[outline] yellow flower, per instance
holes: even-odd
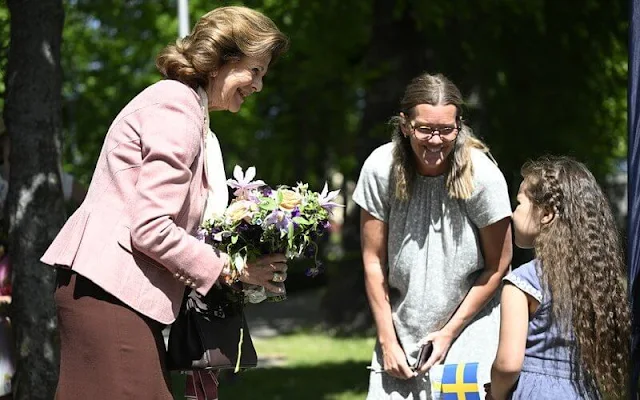
[[[279,191],[282,196],[282,200],[278,206],[283,210],[292,211],[296,206],[300,205],[302,198],[299,193],[292,190],[287,189],[283,189]]]
[[[233,223],[235,223],[243,219],[248,222],[251,222],[253,215],[258,209],[256,204],[250,201],[246,200],[239,200],[231,203],[225,212],[225,217]]]

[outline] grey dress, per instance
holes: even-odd
[[[419,341],[429,333],[441,329],[461,302],[484,267],[478,228],[485,227],[511,215],[511,208],[505,179],[495,164],[480,150],[472,150],[471,154],[474,171],[474,190],[470,199],[463,201],[450,198],[445,185],[445,176],[418,176],[408,202],[395,201],[389,182],[393,143],[387,143],[373,151],[364,164],[352,199],[374,217],[386,223],[388,228],[388,279],[393,322],[398,337],[411,365],[417,355]],[[498,294],[473,320],[452,345],[445,362],[481,362],[478,375],[488,378],[490,366],[496,354],[499,323]],[[430,383],[427,375],[407,380],[400,380],[383,373],[371,372],[367,399],[430,399]],[[380,369],[383,362],[379,345],[377,343],[372,361],[373,370]]]
[[[553,321],[550,316],[552,305],[551,297],[548,290],[543,289],[539,277],[539,263],[536,259],[517,268],[503,279],[537,300],[540,304],[530,319],[524,359],[522,369],[516,386],[510,398],[521,400],[547,400],[556,399],[571,400],[600,398],[598,393],[589,395],[583,383],[577,384],[571,377],[571,371],[580,367],[572,361],[570,356],[571,350],[575,345],[574,335],[570,332],[563,333],[557,322]]]

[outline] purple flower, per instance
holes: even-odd
[[[315,277],[324,271],[324,267],[321,261],[316,261],[316,262],[314,266],[309,268],[305,271],[305,275],[309,277]]]
[[[251,191],[265,185],[265,182],[261,180],[252,181],[256,174],[255,166],[249,167],[244,174],[240,166],[236,165],[233,172],[234,179],[227,179],[227,185],[235,189],[234,194],[237,198],[248,199]]]
[[[199,241],[204,242],[206,237],[207,232],[206,230],[201,228],[202,229],[198,229],[195,236]]]
[[[213,226],[211,229],[209,236],[210,240],[221,242],[222,240],[222,236],[221,232],[223,232],[221,228]]]
[[[316,253],[316,247],[312,245],[309,245],[305,250],[304,254],[308,257],[313,257]]]
[[[292,222],[289,216],[282,210],[277,209],[268,214],[263,223],[268,226],[274,226],[281,231],[288,230],[289,224]]]
[[[257,194],[257,193],[252,190],[241,194],[243,195],[239,198],[241,198],[254,203],[257,205],[261,204],[260,203],[260,199]]]
[[[296,217],[301,215],[299,214],[301,214],[299,209],[297,206],[293,209],[292,213],[292,217]]]
[[[219,227],[213,226],[210,228],[210,232],[209,234],[211,239],[213,239],[216,234],[222,231],[221,230]]]
[[[268,186],[264,186],[264,187],[260,189],[261,194],[266,197],[268,197],[272,195],[273,194],[273,190],[269,187]]]
[[[331,225],[329,221],[328,220],[320,222],[317,226],[316,224],[315,232],[314,233],[320,236],[326,233],[329,229]]]

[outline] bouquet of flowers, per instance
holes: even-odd
[[[332,208],[341,206],[333,201],[340,191],[329,191],[326,182],[321,193],[309,190],[307,183],[299,183],[294,187],[281,185],[273,189],[261,180],[254,180],[257,171],[252,166],[244,172],[241,167],[236,165],[233,172],[234,179],[230,179],[226,182],[234,191],[232,201],[223,214],[203,223],[201,232],[206,242],[229,255],[232,261],[232,274],[240,273],[245,265],[261,255],[281,252],[291,259],[300,257],[313,258],[312,266],[307,270],[307,275],[315,275],[322,271],[322,264],[317,258],[317,239],[329,230],[330,225],[329,218]],[[249,302],[259,302],[267,298],[274,300],[283,299],[276,296],[269,297],[261,287],[244,288]]]

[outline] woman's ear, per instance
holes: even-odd
[[[408,122],[408,120],[406,116],[403,112],[400,112],[399,117],[400,115],[400,127],[404,137],[409,137],[410,135],[409,129],[407,128]]]

